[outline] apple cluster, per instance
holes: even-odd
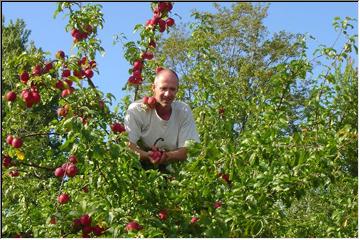
[[[155,150],[151,151],[151,152],[149,156],[153,159],[154,159],[156,163],[159,162],[163,154],[163,151],[158,150]]]
[[[76,156],[74,155],[70,155],[68,159],[69,161],[63,164],[62,165],[62,166],[55,169],[54,174],[55,176],[61,178],[62,180],[64,176],[73,177],[78,173],[78,170],[76,166],[77,161],[78,161]],[[70,196],[66,193],[61,193],[58,197],[57,199],[60,204],[64,204],[70,201]]]
[[[23,89],[21,93],[21,96],[27,107],[30,108],[34,105],[40,103],[41,98],[40,94],[35,86],[34,86],[29,89]]]
[[[82,29],[73,28],[71,31],[71,35],[73,38],[73,42],[76,43],[80,41],[84,40],[93,32],[93,28],[90,24],[86,24]]]
[[[153,17],[147,21],[145,25],[146,29],[148,29],[153,31],[158,30],[162,33],[169,27],[173,26],[175,23],[174,19],[168,17],[168,13],[172,10],[173,7],[171,2],[159,2],[154,5],[153,10]],[[154,39],[150,39],[147,47],[145,51],[140,54],[140,58],[135,60],[133,64],[132,73],[127,82],[132,85],[138,85],[142,84],[143,79],[142,74],[143,65],[146,60],[151,60],[154,58],[154,54],[148,49],[154,50],[156,47],[156,43]]]
[[[11,157],[7,155],[2,155],[2,163],[5,168],[9,168],[12,164]]]
[[[125,128],[123,124],[116,122],[110,125],[111,130],[115,133],[120,133],[125,132]]]
[[[146,22],[146,27],[149,28],[154,29],[157,25],[159,28],[159,32],[163,32],[169,27],[173,26],[175,23],[174,19],[167,17],[167,13],[171,11],[173,7],[171,2],[158,2],[158,3],[153,9],[153,17]]]
[[[30,108],[37,104],[39,104],[41,100],[41,95],[34,80],[31,83],[29,87],[28,82],[31,78],[39,77],[44,74],[48,73],[54,68],[53,63],[55,60],[42,64],[36,64],[33,68],[31,74],[27,71],[23,71],[19,74],[19,78],[22,83],[27,86],[21,92],[21,97],[25,104],[27,108]],[[69,78],[71,75],[71,70],[67,68],[66,64],[64,64],[61,73],[61,79],[57,80],[54,86],[57,89],[61,90],[61,97],[66,97],[74,92],[73,82]],[[90,79],[92,78],[94,74],[93,70],[96,66],[96,62],[93,60],[88,60],[86,56],[83,56],[78,62],[77,69],[74,70],[73,75],[79,79],[87,78]],[[17,100],[17,95],[15,91],[11,90],[5,94],[5,100],[9,102],[13,102]],[[59,61],[65,61],[65,53],[60,49],[55,56]]]
[[[77,174],[78,170],[76,166],[77,161],[77,157],[74,155],[70,155],[68,159],[70,161],[65,163],[62,166],[55,169],[54,174],[57,177],[61,177],[62,179],[65,175],[69,177],[73,177]]]
[[[90,79],[92,78],[94,74],[93,70],[96,66],[96,62],[93,60],[88,60],[86,56],[84,56],[78,61],[77,66],[77,70],[76,68],[73,72],[73,76],[77,77],[78,79],[82,79],[86,78]],[[74,92],[75,89],[72,87],[73,83],[69,78],[71,75],[71,70],[66,67],[66,65],[65,65],[62,70],[61,75],[61,80],[58,80],[55,84],[55,88],[61,90],[61,97],[66,97]],[[60,50],[56,53],[56,57],[60,60],[64,60],[65,56],[64,52]]]
[[[101,236],[105,230],[105,229],[101,227],[97,224],[93,226],[91,224],[92,220],[90,215],[89,217],[89,214],[85,214],[75,219],[74,218],[72,226],[75,232],[82,230],[82,237],[87,238],[89,238],[92,232],[94,236]]]
[[[13,165],[11,157],[7,155],[2,155],[2,163],[5,168],[8,168],[12,166]],[[20,175],[19,171],[16,169],[13,170],[9,172],[9,176],[14,177],[16,177]]]
[[[154,109],[157,101],[156,102],[156,98],[152,96],[148,97],[149,96],[144,96],[143,99],[143,103],[147,109]]]
[[[15,137],[12,135],[8,135],[6,139],[6,142],[10,145],[15,148],[20,148],[23,144],[23,140],[19,137]]]

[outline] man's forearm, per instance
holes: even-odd
[[[164,155],[164,159],[162,159],[161,163],[168,163],[186,160],[187,156],[187,151],[185,147],[171,151],[165,152],[163,153],[167,156],[165,157]],[[139,156],[140,160],[144,161],[145,160],[149,160],[149,152],[147,152],[138,147],[136,144],[129,142],[128,147],[133,151]]]
[[[147,160],[148,158],[148,153],[145,151],[141,149],[135,144],[131,142],[130,141],[128,145],[130,149],[131,149],[139,156],[140,160]]]
[[[166,162],[171,163],[171,162],[182,161],[186,160],[187,156],[187,151],[185,147],[184,148],[180,148],[172,151],[167,152],[167,158],[168,158]]]

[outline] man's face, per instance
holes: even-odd
[[[154,96],[159,104],[163,107],[169,107],[171,104],[175,99],[178,88],[177,84],[177,80],[175,75],[169,71],[163,70],[158,76],[156,81],[155,82],[152,87],[154,94]]]

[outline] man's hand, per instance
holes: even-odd
[[[152,164],[156,164],[160,163],[163,155],[163,152],[155,149],[152,150],[148,152],[149,159]]]
[[[148,151],[148,157],[151,163],[154,164],[159,164],[164,162],[162,161],[161,161],[165,152],[166,151],[160,150],[156,147],[154,146],[152,146],[152,150]]]

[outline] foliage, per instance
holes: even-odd
[[[3,42],[6,57],[2,63],[7,91],[14,90],[18,95],[15,101],[7,101],[3,91],[2,148],[2,236],[7,237],[97,237],[96,228],[101,230],[101,237],[357,237],[357,193],[357,71],[352,55],[357,54],[356,37],[351,34],[352,19],[335,19],[334,27],[346,40],[342,49],[320,46],[315,62],[306,55],[306,38],[302,35],[295,35],[282,32],[268,38],[262,21],[266,16],[267,6],[236,2],[230,9],[216,7],[218,12],[214,14],[195,12],[189,35],[183,29],[177,28],[152,51],[157,57],[146,62],[140,55],[148,50],[150,39],[160,40],[160,25],[135,26],[141,37],[140,42],[125,43],[125,58],[132,64],[141,57],[144,64],[142,84],[128,85],[128,90],[135,92],[135,97],[145,93],[154,75],[154,68],[163,63],[180,73],[181,87],[179,98],[191,104],[201,138],[201,143],[188,142],[189,157],[186,162],[172,164],[169,173],[143,169],[136,155],[127,148],[127,133],[114,129],[114,123],[121,123],[130,97],[112,113],[108,107],[115,98],[110,94],[105,94],[96,89],[87,71],[98,71],[95,60],[97,54],[103,51],[96,33],[104,25],[100,4],[58,3],[55,15],[68,13],[69,23],[66,30],[76,36],[72,30],[91,23],[92,29],[86,37],[75,37],[73,47],[77,52],[71,55],[57,53],[55,59],[49,59],[43,51],[30,51],[26,46],[28,33],[24,24],[4,26],[17,34]],[[54,171],[76,156],[76,176],[55,177]],[[42,101],[29,107],[20,93],[24,88],[39,92]],[[8,135],[19,137],[25,142],[20,148],[14,148],[5,142]],[[76,220],[87,214],[91,216],[91,225],[76,225]],[[26,70],[31,76],[26,83],[19,80],[19,75]],[[57,201],[60,194],[70,195],[69,202],[62,204]],[[127,224],[134,221],[140,225],[139,229],[130,231]],[[41,75],[31,71],[35,65],[41,65]],[[151,3],[151,10],[156,13],[159,3]],[[324,67],[322,73],[316,70],[319,61]],[[44,70],[50,61],[53,66],[48,72]],[[170,7],[162,17],[169,18]],[[65,73],[68,69],[73,73],[69,77]],[[18,50],[22,54],[10,54]],[[18,43],[11,47],[10,42]]]

